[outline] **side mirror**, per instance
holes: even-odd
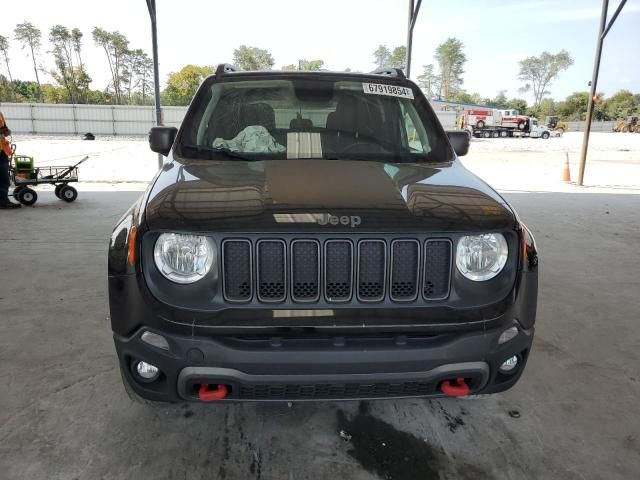
[[[458,130],[454,131],[448,131],[447,133],[450,143],[454,150],[457,156],[463,156],[467,154],[469,150],[470,146],[470,139],[471,137],[469,132],[465,130]]]
[[[159,126],[157,127],[152,127],[149,132],[149,145],[151,150],[162,155],[167,156],[170,151],[178,131],[176,127],[171,127]]]

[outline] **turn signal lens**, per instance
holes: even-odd
[[[500,336],[498,340],[498,344],[500,345],[505,343],[516,337],[518,334],[518,329],[516,326],[512,326],[503,332]]]
[[[136,243],[137,229],[134,225],[129,231],[128,246],[128,256],[127,254],[128,263],[133,266],[135,263],[135,251]]]

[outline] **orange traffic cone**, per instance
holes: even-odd
[[[563,182],[567,183],[571,182],[569,159],[568,152],[566,154],[566,161],[565,163],[563,172],[562,177]]]

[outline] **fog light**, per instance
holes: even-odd
[[[516,337],[518,333],[518,329],[516,326],[512,326],[503,332],[500,336],[498,340],[499,345],[503,344]]]
[[[151,380],[157,377],[159,373],[159,369],[155,366],[147,363],[143,361],[139,361],[136,366],[136,371],[140,377],[146,380]]]
[[[517,367],[518,363],[518,357],[514,355],[503,362],[501,366],[499,368],[500,371],[504,373],[509,373],[515,369]]]
[[[141,336],[142,341],[148,344],[161,349],[169,351],[169,345],[166,339],[162,336],[153,332],[145,331]]]

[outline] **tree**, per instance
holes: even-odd
[[[153,78],[154,70],[153,60],[145,53],[145,54],[139,66],[138,79],[136,86],[141,97],[141,102],[143,105],[147,104],[147,97],[151,98],[150,92],[154,91],[154,82]]]
[[[438,62],[440,70],[442,96],[447,100],[451,98],[463,83],[462,75],[464,72],[464,65],[467,59],[463,51],[463,45],[461,41],[455,38],[448,38],[446,41],[438,46],[435,53],[435,57]]]
[[[584,120],[590,95],[590,92],[575,92],[570,95],[562,102],[557,105],[557,112],[562,118],[571,121]]]
[[[16,97],[14,89],[13,91],[13,86],[3,74],[0,74],[0,102],[16,102]]]
[[[517,110],[519,113],[523,114],[527,111],[528,105],[526,101],[527,100],[514,98],[514,99],[509,100],[507,103],[506,108],[511,109]]]
[[[314,60],[308,61],[304,59],[300,59],[297,66],[293,64],[286,65],[282,67],[282,70],[289,71],[297,71],[295,70],[304,71],[318,71],[322,69],[324,65],[324,60]]]
[[[31,23],[26,21],[17,25],[14,30],[15,39],[21,42],[23,50],[28,47],[30,49],[33,66],[39,93],[39,99],[42,103],[42,94],[40,81],[38,73],[38,69],[36,56],[41,46],[41,31]]]
[[[506,90],[500,90],[494,99],[490,99],[492,98],[487,98],[482,101],[484,104],[493,108],[503,109],[507,108],[508,101],[506,97]]]
[[[400,46],[393,49],[389,62],[389,66],[396,68],[405,69],[406,67],[406,57],[407,51],[405,46]]]
[[[166,103],[170,105],[188,105],[193,97],[198,87],[203,79],[214,72],[214,68],[210,66],[205,66],[187,65],[178,72],[171,73],[168,78],[166,87],[163,93],[163,98]]]
[[[424,91],[426,95],[429,99],[434,98],[440,98],[440,79],[438,75],[434,73],[434,64],[423,65],[423,73],[417,77],[418,86]]]
[[[557,114],[557,105],[552,98],[543,98],[537,107],[533,107],[529,109],[529,115],[539,118],[542,122],[547,116],[553,116]]]
[[[387,46],[383,45],[380,45],[377,50],[373,54],[374,58],[374,62],[377,68],[384,68],[390,65],[391,53]]]
[[[126,88],[128,101],[129,105],[134,103],[134,95],[138,90],[142,90],[143,100],[150,84],[149,67],[153,68],[152,62],[144,50],[139,49],[127,51],[123,58],[123,80],[126,80]]]
[[[13,80],[10,68],[9,47],[9,40],[5,37],[0,35],[0,51],[3,55],[9,81],[8,82],[4,79],[3,89],[4,89],[11,93],[11,98],[14,102],[16,100],[15,96],[15,92],[13,90]]]
[[[76,77],[78,72],[74,66],[74,46],[71,33],[65,26],[59,25],[55,25],[50,30],[49,40],[53,46],[53,52],[55,63],[57,70],[52,72],[53,78],[64,88],[68,91],[69,97],[72,103],[78,103],[78,85]]]
[[[566,50],[562,50],[556,54],[551,54],[545,51],[538,57],[534,56],[528,57],[520,61],[519,80],[527,82],[519,91],[526,92],[532,91],[534,99],[534,107],[538,106],[544,96],[550,93],[547,89],[562,71],[566,70],[575,62]]]
[[[84,63],[83,63],[81,54],[82,42],[83,33],[77,28],[74,28],[71,32],[71,38],[73,49],[76,55],[77,64],[80,68],[84,68]]]
[[[18,101],[30,103],[34,103],[39,101],[42,95],[42,91],[39,84],[37,82],[29,81],[24,81],[16,79],[12,83],[13,88],[16,94]]]
[[[110,32],[95,26],[91,34],[96,45],[102,47],[106,54],[112,79],[111,85],[113,89],[116,104],[121,104],[122,100],[122,82],[124,75],[124,58],[129,51],[129,41],[124,35],[117,31]]]
[[[640,102],[637,95],[634,96],[629,90],[620,90],[610,98],[604,102],[604,109],[607,116],[614,120],[622,120],[639,113],[640,107]]]
[[[460,90],[453,96],[452,100],[464,104],[468,104],[477,105],[483,103],[483,100],[480,94],[476,92],[477,93],[470,94],[464,90]]]
[[[244,70],[271,70],[275,62],[271,54],[268,50],[255,47],[249,47],[242,45],[234,50],[233,57],[234,64],[238,67]]]

